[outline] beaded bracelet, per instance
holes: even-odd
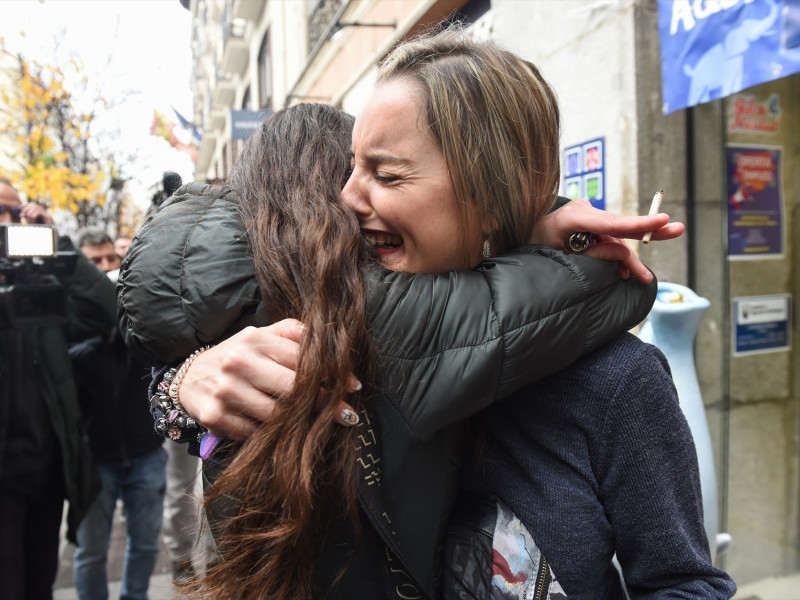
[[[207,345],[195,351],[177,368],[170,368],[165,372],[154,393],[150,400],[150,408],[155,420],[155,428],[159,433],[168,437],[172,440],[178,442],[195,441],[202,444],[204,436],[208,433],[207,429],[188,414],[180,403],[179,396],[180,384],[188,368],[198,355],[213,346]]]

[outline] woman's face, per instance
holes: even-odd
[[[372,240],[384,266],[394,270],[434,274],[471,268],[480,261],[483,237],[475,209],[470,206],[470,231],[463,231],[461,215],[443,156],[428,129],[416,88],[409,81],[393,80],[379,85],[355,122],[353,133],[353,172],[342,193],[343,200],[357,213],[363,232]]]

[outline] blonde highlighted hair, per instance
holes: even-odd
[[[493,253],[503,252],[525,244],[537,220],[552,208],[560,182],[560,114],[555,94],[536,66],[494,43],[474,41],[459,25],[453,25],[440,33],[425,35],[397,46],[381,63],[378,75],[378,84],[399,79],[408,80],[418,89],[429,129],[444,155],[456,196],[463,208],[464,219],[468,218],[467,205],[473,205],[485,219],[484,230],[490,237]]]

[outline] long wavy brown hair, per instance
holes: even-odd
[[[345,399],[359,411],[362,398],[348,392],[349,376],[355,372],[361,381],[369,381],[372,367],[362,270],[370,256],[354,214],[338,200],[349,173],[352,117],[325,104],[302,104],[275,113],[248,142],[233,171],[229,184],[238,194],[240,210],[251,243],[257,279],[271,321],[294,316],[306,325],[292,394],[279,399],[274,417],[249,439],[207,494],[206,507],[226,498],[231,506],[221,523],[214,525],[222,561],[210,569],[193,594],[201,597],[249,599],[302,599],[311,597],[321,539],[333,519],[348,518],[358,532],[358,485],[356,429],[339,426],[333,420],[337,404]]]

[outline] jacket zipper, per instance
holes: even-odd
[[[537,575],[535,595],[536,600],[542,600],[545,589],[550,583],[549,573],[550,571],[548,563],[544,555],[540,553],[540,560],[539,571]]]

